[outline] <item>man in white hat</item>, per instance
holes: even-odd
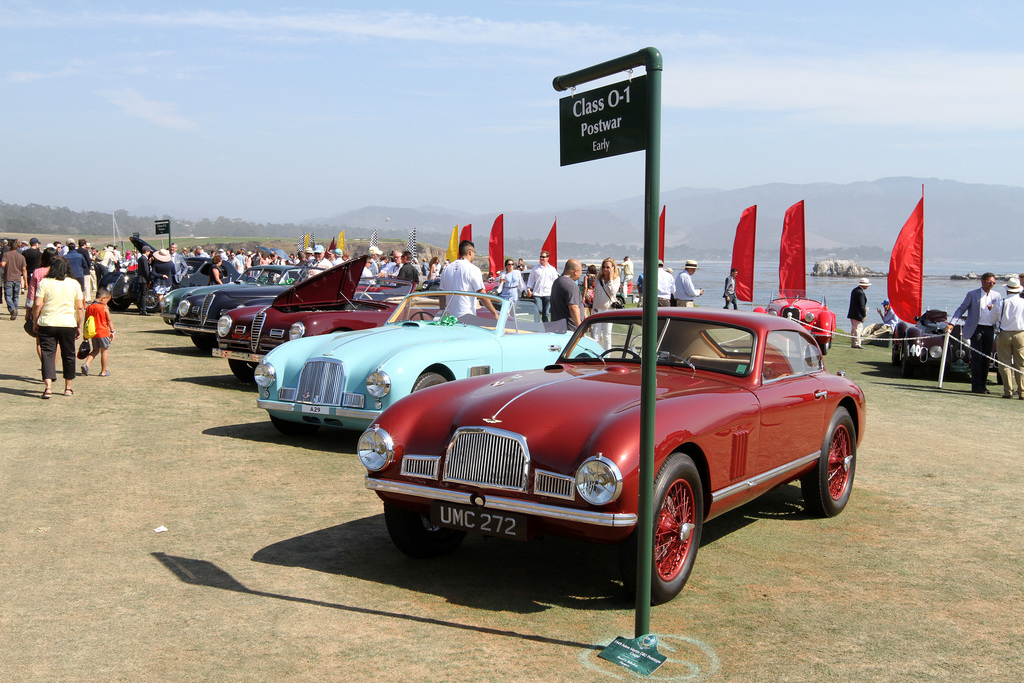
[[[868,278],[861,278],[857,287],[852,290],[851,295],[848,316],[851,326],[851,348],[862,349],[862,336],[863,323],[867,316],[867,300],[866,289],[870,286],[870,282]]]
[[[997,350],[997,357],[1000,363],[999,372],[1003,380],[1003,398],[1010,399],[1015,393],[1019,400],[1024,400],[1024,346],[1024,298],[1020,297],[1023,288],[1018,277],[1010,277],[1006,285],[1006,297],[1001,300],[996,340]]]
[[[694,288],[692,277],[698,268],[696,260],[687,260],[684,265],[684,269],[676,276],[675,281],[674,293],[677,305],[687,307],[694,307],[693,300],[703,294],[703,289]]]
[[[379,273],[381,268],[381,264],[379,258],[383,253],[377,246],[372,246],[369,249],[370,259],[367,263],[367,266],[375,278]]]

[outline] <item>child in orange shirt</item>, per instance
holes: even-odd
[[[110,375],[108,368],[108,351],[114,331],[112,325],[108,303],[111,298],[109,291],[105,288],[101,288],[97,293],[97,299],[87,307],[83,322],[83,337],[86,323],[91,316],[94,320],[96,333],[91,342],[92,349],[81,368],[82,375],[89,376],[89,363],[99,354],[101,361],[101,371],[98,376],[104,377]]]

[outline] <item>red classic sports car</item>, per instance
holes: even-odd
[[[765,312],[770,314],[792,319],[802,324],[812,335],[818,343],[823,355],[828,353],[835,329],[836,321],[836,316],[826,305],[825,298],[821,297],[820,301],[808,297],[803,293],[799,293],[783,291],[775,298],[771,302]]]
[[[233,374],[242,382],[252,382],[254,368],[270,350],[289,340],[335,332],[367,329],[379,326],[386,322],[396,306],[414,287],[409,281],[383,278],[360,279],[366,256],[341,264],[298,283],[275,298],[271,305],[249,306],[234,309],[221,316],[217,325],[217,349],[212,350],[215,357],[227,358]]]
[[[540,370],[498,374],[460,380],[413,393],[386,409],[358,440],[357,452],[368,472],[365,485],[383,499],[386,525],[395,546],[412,557],[431,557],[455,550],[468,531],[521,541],[542,534],[618,544],[623,581],[631,592],[635,587],[640,423],[641,314],[633,308],[596,314],[586,319],[555,364]],[[656,604],[671,600],[687,581],[699,546],[704,522],[788,482],[800,480],[805,507],[815,515],[830,517],[844,510],[852,491],[857,447],[865,426],[864,394],[850,379],[825,372],[818,344],[800,325],[781,317],[705,309],[661,308],[658,312],[654,546],[651,601]],[[599,357],[581,343],[592,332],[607,348]]]

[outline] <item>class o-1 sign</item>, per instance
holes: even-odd
[[[560,165],[563,166],[643,150],[647,147],[648,104],[647,99],[647,75],[603,87],[570,95],[559,100],[560,146]]]

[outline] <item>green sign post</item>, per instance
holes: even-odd
[[[634,145],[632,134],[640,125],[635,119],[643,116],[644,142],[642,146],[615,152],[646,150],[644,221],[644,281],[648,284],[643,293],[641,380],[641,428],[639,468],[639,504],[635,636],[640,638],[650,633],[650,607],[653,546],[654,411],[656,382],[657,292],[659,240],[658,220],[660,200],[660,144],[662,55],[657,49],[649,47],[634,53],[555,78],[552,86],[560,92],[588,82],[641,66],[646,68],[643,103],[634,102],[635,90],[629,90],[630,102],[623,102],[622,83],[564,99],[561,107],[560,128],[562,132],[562,165],[610,155],[610,150]],[[603,94],[606,108],[597,110],[598,122],[618,119],[620,112],[631,111],[613,126],[609,123],[592,132],[582,126],[595,123],[579,120],[590,115],[574,101],[566,112],[565,100],[592,101]],[[566,135],[572,135],[574,126],[576,134],[586,139],[574,142],[567,156],[565,145]],[[609,153],[598,155],[597,143],[607,139]],[[615,107],[610,102],[612,90],[619,93]],[[587,140],[591,142],[589,156],[585,154]],[[621,140],[615,136],[617,130],[625,136]]]

